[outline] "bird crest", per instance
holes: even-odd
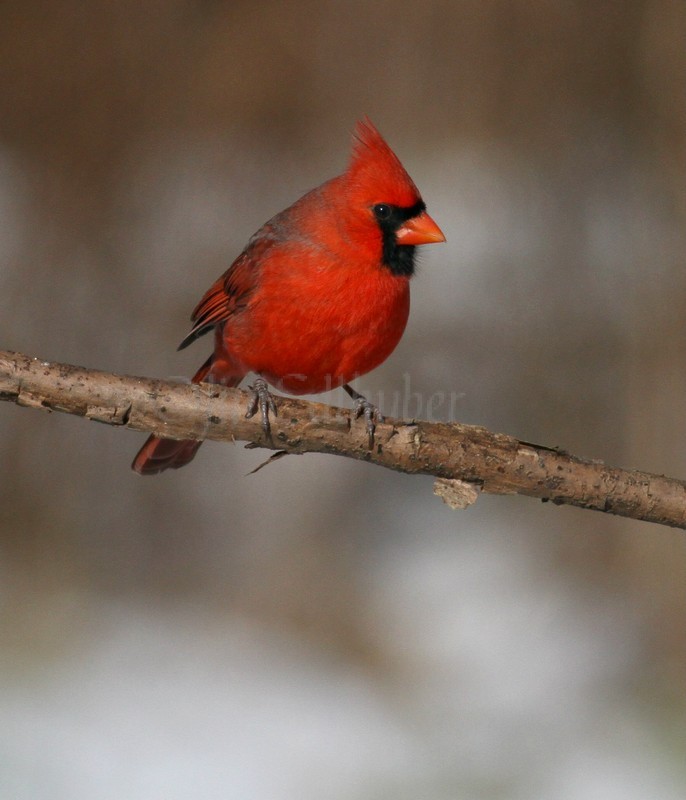
[[[353,137],[353,147],[350,163],[346,174],[350,182],[352,188],[371,201],[384,201],[403,207],[413,206],[421,198],[417,188],[398,158],[367,116],[356,124]]]

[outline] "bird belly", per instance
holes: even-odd
[[[396,347],[403,333],[409,313],[409,287],[407,281],[383,275],[382,286],[364,286],[364,291],[355,292],[355,287],[343,286],[340,294],[314,296],[310,293],[289,298],[282,293],[268,303],[266,298],[257,301],[248,314],[236,316],[224,329],[224,345],[248,370],[259,374],[272,385],[291,394],[314,394],[337,388],[372,370],[386,359]]]

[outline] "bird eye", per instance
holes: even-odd
[[[385,221],[390,218],[392,213],[392,209],[390,205],[384,204],[375,204],[372,209],[378,221]]]

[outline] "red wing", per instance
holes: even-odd
[[[255,286],[259,261],[275,242],[269,239],[262,239],[257,241],[246,249],[233,263],[229,268],[207,291],[192,313],[191,320],[194,324],[190,332],[179,345],[178,350],[183,349],[216,326],[225,321],[234,313],[242,307]]]

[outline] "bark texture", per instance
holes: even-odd
[[[686,529],[686,482],[663,476],[607,466],[601,462],[582,459],[560,450],[532,444],[480,427],[461,424],[389,419],[377,426],[373,449],[369,449],[365,425],[345,409],[283,397],[278,398],[279,415],[272,419],[272,441],[266,440],[258,415],[249,420],[245,416],[249,396],[244,391],[207,384],[194,385],[118,375],[65,364],[45,362],[22,354],[0,351],[0,399],[28,407],[79,415],[92,420],[175,439],[243,440],[257,446],[295,454],[314,452],[328,453],[359,459],[402,472],[430,474],[439,479],[436,490],[451,506],[464,507],[475,500],[477,490],[499,494],[520,494],[559,504],[565,504]]]

